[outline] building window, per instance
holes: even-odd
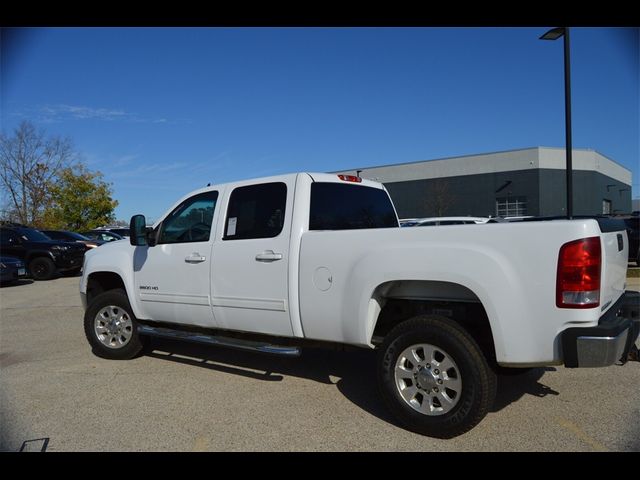
[[[527,200],[525,196],[519,196],[515,197],[511,196],[512,197],[504,197],[496,198],[496,215],[500,217],[512,217],[527,216]]]
[[[611,210],[612,203],[611,201],[607,199],[603,199],[602,204],[602,214],[611,214],[612,208]]]

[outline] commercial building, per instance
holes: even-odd
[[[523,149],[372,167],[365,167],[333,173],[350,174],[381,182],[386,186],[395,204],[400,218],[467,215],[476,216],[552,216],[565,214],[566,204],[565,150],[561,148],[536,147]],[[574,215],[630,213],[632,209],[631,198],[631,171],[594,150],[573,149],[573,163]]]

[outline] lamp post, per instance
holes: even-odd
[[[556,40],[562,36],[564,40],[564,74],[565,96],[565,122],[566,144],[566,166],[567,218],[571,219],[573,215],[573,193],[572,170],[572,149],[571,126],[571,102],[570,79],[570,48],[569,27],[559,27],[550,30],[540,37],[541,40]]]

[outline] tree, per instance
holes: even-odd
[[[454,194],[451,193],[450,185],[448,181],[439,179],[432,183],[425,200],[425,205],[429,215],[440,217],[450,213],[450,209],[454,204],[456,199]]]
[[[61,229],[77,231],[90,230],[99,226],[110,223],[115,220],[114,209],[118,204],[117,200],[112,199],[111,185],[103,181],[103,175],[99,172],[91,172],[83,165],[79,164],[73,168],[66,168],[62,170],[55,185],[50,186],[51,203],[44,213],[43,220],[44,225],[50,229]]]
[[[3,191],[4,210],[9,220],[13,220],[25,224],[40,226],[43,213],[50,201],[49,188],[62,169],[69,167],[76,158],[71,142],[68,138],[54,137],[46,138],[44,131],[36,129],[32,123],[24,120],[14,131],[13,137],[0,132],[0,185]]]

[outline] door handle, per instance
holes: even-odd
[[[284,257],[281,253],[276,253],[271,250],[268,250],[256,255],[255,259],[257,260],[255,261],[267,262],[271,262],[275,261],[280,260]]]
[[[207,257],[203,256],[199,256],[201,255],[198,253],[192,253],[192,254],[188,256],[185,258],[185,262],[190,263],[200,263],[205,261]]]

